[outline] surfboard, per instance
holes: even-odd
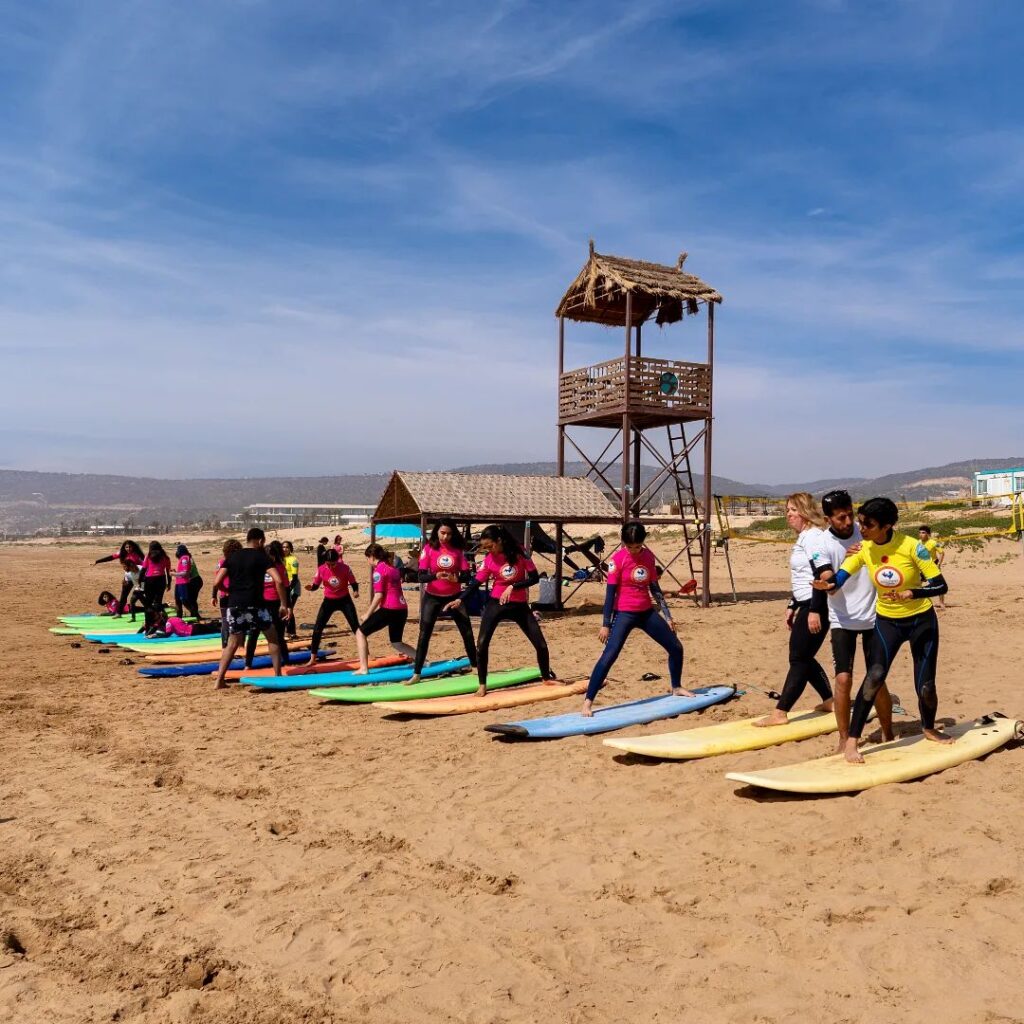
[[[308,691],[323,701],[361,703],[391,702],[442,697],[450,697],[474,692],[478,686],[478,680],[475,674],[427,681],[412,685],[395,684],[375,686],[341,687],[330,689],[315,689]],[[488,690],[509,687],[537,680],[540,676],[539,668],[532,666],[488,675]]]
[[[669,718],[699,710],[733,697],[736,692],[735,686],[715,686],[696,689],[694,698],[665,695],[595,709],[592,718],[578,713],[506,723],[485,725],[485,731],[518,738],[553,739],[581,735],[592,735]]]
[[[788,742],[802,740],[837,731],[838,727],[834,713],[810,711],[791,713],[787,725],[760,728],[753,724],[764,719],[764,715],[732,722],[725,722],[693,729],[650,736],[623,737],[603,740],[605,745],[624,751],[659,759],[692,759],[763,748]]]
[[[360,687],[372,684],[399,682],[412,677],[413,665],[405,664],[400,666],[371,669],[367,675],[357,675],[350,671],[337,672],[308,676],[298,675],[275,677],[243,675],[240,681],[256,688],[276,691],[297,690],[328,687]],[[467,658],[433,662],[424,666],[421,676],[428,679],[465,670],[470,667]]]
[[[385,711],[418,716],[444,716],[498,710],[511,707],[522,706],[584,693],[588,684],[587,679],[570,683],[538,683],[490,692],[481,697],[473,693],[451,697],[385,702],[374,702],[373,706]]]
[[[930,741],[919,735],[900,738],[890,742],[862,747],[865,764],[849,764],[841,754],[760,771],[727,773],[726,778],[748,785],[791,793],[820,794],[856,792],[884,784],[909,781],[951,768],[990,753],[1006,744],[1016,736],[1024,736],[1024,723],[993,714],[974,721],[963,722],[944,730],[947,735],[955,738],[956,742],[946,745]]]
[[[350,671],[359,667],[358,658],[338,659],[332,657],[323,659],[313,666],[296,666],[284,668],[283,674],[287,676],[300,676],[305,675],[311,677],[311,684],[316,686],[318,682],[314,677],[321,674]],[[402,655],[392,655],[369,659],[368,664],[369,668],[390,668],[408,664],[410,659]],[[241,682],[243,676],[266,677],[274,676],[272,668],[253,671],[229,671],[224,679]]]
[[[186,653],[181,652],[162,654],[146,654],[142,656],[147,663],[158,665],[174,665],[193,664],[215,659],[219,659],[222,649],[219,643],[215,646],[207,647]],[[255,654],[264,655],[269,653],[269,646],[264,640],[260,640],[254,650]],[[289,643],[289,651],[298,651],[308,653],[308,647],[295,643]],[[240,646],[239,650],[244,652],[244,648]]]
[[[137,669],[140,675],[153,678],[179,677],[195,675],[209,675],[218,671],[219,661],[207,661],[189,664],[157,666],[148,666]],[[297,665],[309,661],[309,651],[289,652],[289,664]],[[253,658],[253,667],[262,667],[269,666],[272,674],[272,658],[268,655]],[[233,660],[231,664],[240,671],[244,671],[244,656]],[[333,653],[333,651],[320,651],[320,656],[326,656]]]

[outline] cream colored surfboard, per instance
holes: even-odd
[[[1019,735],[1023,724],[1010,718],[987,716],[976,721],[960,723],[943,731],[956,742],[946,745],[930,741],[919,735],[861,748],[865,764],[849,764],[841,754],[761,771],[727,773],[726,779],[754,786],[787,792],[812,794],[854,792],[889,783],[910,781],[959,765],[992,752]]]
[[[473,694],[408,701],[376,702],[372,706],[389,712],[423,716],[441,716],[498,710],[512,707],[523,706],[585,693],[588,683],[587,679],[571,683],[539,683],[488,692],[483,698]]]
[[[694,759],[773,746],[787,742],[807,739],[838,731],[834,713],[812,711],[790,713],[788,724],[780,726],[758,727],[754,723],[764,720],[763,716],[656,735],[624,737],[603,740],[605,745],[624,751],[660,759]]]

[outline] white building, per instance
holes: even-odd
[[[981,470],[974,473],[972,489],[973,496],[978,498],[1006,496],[1013,492],[1024,491],[1024,466],[1004,469]]]
[[[260,503],[246,506],[237,517],[241,524],[264,525],[279,528],[286,528],[306,526],[340,526],[352,523],[362,523],[367,521],[376,506],[353,504],[286,504]]]

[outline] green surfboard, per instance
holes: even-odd
[[[315,689],[308,691],[320,700],[335,702],[367,703],[455,696],[474,693],[478,686],[478,680],[474,672],[466,675],[429,680],[414,685],[396,684],[366,685]],[[488,690],[509,687],[538,680],[540,676],[540,670],[535,666],[488,674]]]

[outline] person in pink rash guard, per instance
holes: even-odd
[[[529,588],[538,582],[539,575],[534,564],[505,527],[495,524],[487,527],[481,532],[480,549],[485,555],[483,565],[469,584],[457,597],[445,606],[445,611],[458,610],[467,597],[489,581],[494,581],[491,591],[482,613],[477,646],[479,695],[486,695],[489,649],[489,644],[495,630],[502,621],[511,620],[523,631],[535,649],[542,679],[551,682],[556,678],[551,669],[548,648],[539,624],[529,605]]]
[[[123,579],[119,603],[122,610],[127,609],[134,585],[129,573],[138,571],[145,559],[145,555],[136,541],[128,539],[124,541],[116,552],[96,560],[94,564],[99,564],[111,561],[119,561],[125,572]]]
[[[334,613],[341,612],[355,636],[359,628],[357,612],[350,591],[358,598],[359,586],[350,567],[340,557],[332,547],[327,550],[324,563],[319,566],[312,580],[305,589],[311,593],[323,587],[323,598],[313,630],[310,661],[304,666],[290,670],[295,674],[301,674],[315,665],[323,633]]]
[[[140,576],[144,594],[146,630],[150,628],[157,613],[162,610],[164,594],[170,585],[172,568],[170,560],[159,541],[151,541],[147,555],[140,567]]]
[[[418,580],[424,588],[420,608],[420,624],[414,664],[414,674],[409,681],[410,685],[418,681],[427,656],[430,640],[438,617],[444,613],[444,608],[470,579],[470,566],[464,551],[465,542],[453,520],[446,519],[434,524],[432,532],[419,557]],[[469,615],[461,607],[449,613],[456,624],[472,667],[477,668],[477,653]]]
[[[633,629],[641,629],[668,653],[668,664],[672,695],[692,697],[694,693],[682,687],[683,647],[675,632],[675,626],[657,578],[657,565],[654,554],[645,546],[646,530],[641,522],[629,522],[622,527],[621,535],[622,546],[610,558],[602,627],[598,636],[605,647],[591,674],[582,712],[587,718],[593,714],[593,702]]]
[[[360,667],[356,674],[367,674],[369,657],[368,637],[379,630],[388,628],[392,649],[411,660],[415,654],[414,648],[403,642],[404,629],[408,618],[408,609],[402,589],[400,572],[393,566],[390,555],[380,544],[370,544],[365,551],[365,556],[371,567],[371,575],[373,586],[373,597],[366,617],[356,632],[356,638]]]

